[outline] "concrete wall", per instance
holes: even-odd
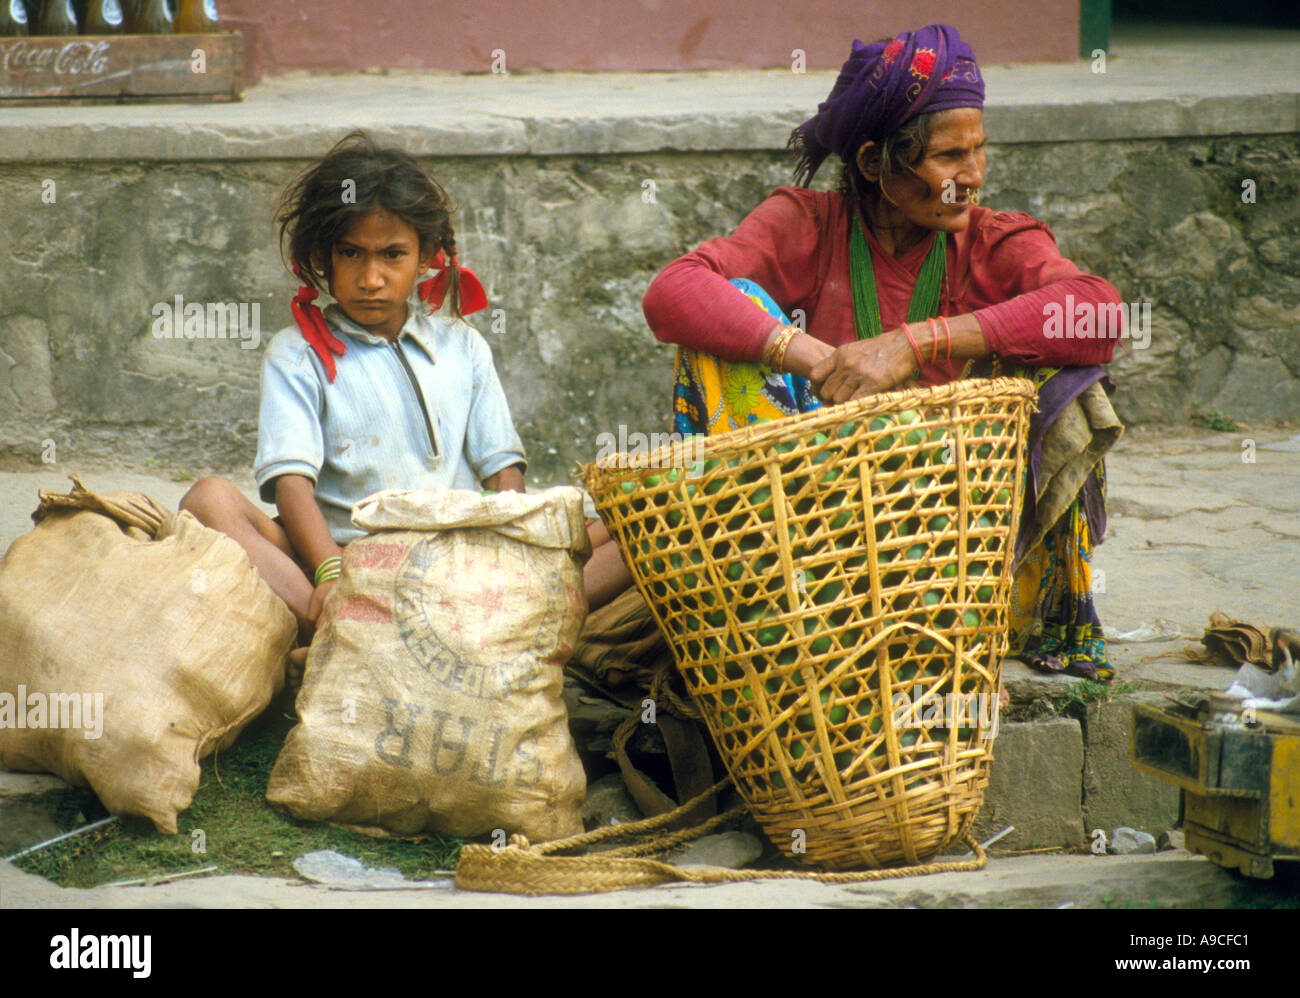
[[[0,274],[0,462],[36,464],[54,443],[60,465],[75,470],[77,460],[159,464],[186,473],[248,467],[254,454],[261,350],[237,339],[166,339],[155,336],[156,305],[183,301],[259,305],[261,337],[287,324],[293,287],[274,249],[272,207],[281,187],[304,162],[284,159],[124,161],[100,160],[7,163],[0,175]],[[484,277],[495,311],[474,317],[493,349],[538,481],[562,481],[576,462],[593,458],[599,432],[666,430],[672,354],[649,335],[639,309],[642,291],[661,266],[710,235],[727,232],[774,186],[789,181],[783,154],[758,152],[471,156],[425,160],[464,206],[459,226],[462,259]],[[1119,411],[1130,422],[1186,421],[1194,411],[1218,408],[1241,420],[1300,419],[1300,157],[1300,136],[1293,134],[1000,145],[990,149],[986,204],[1031,212],[1052,226],[1066,255],[1114,282],[1126,299],[1151,302],[1150,345],[1116,361]],[[1246,179],[1255,181],[1255,203],[1241,200]]]
[[[955,24],[984,63],[1070,61],[1078,56],[1078,0],[886,0],[869,4],[814,0],[795,5],[775,0],[751,0],[740,5],[723,0],[602,0],[579,4],[566,0],[448,0],[434,5],[426,0],[389,0],[381,4],[336,0],[220,0],[224,26],[245,33],[249,80],[298,70],[338,72],[376,68],[435,69],[486,73],[502,62],[507,70],[652,70],[789,67],[794,49],[803,50],[808,68],[838,68],[848,54],[851,38],[871,40],[932,23]]]

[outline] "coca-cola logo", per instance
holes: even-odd
[[[4,49],[3,63],[6,73],[25,72],[48,72],[58,76],[73,76],[102,74],[108,69],[109,42],[74,41],[46,43],[25,41],[16,42]]]

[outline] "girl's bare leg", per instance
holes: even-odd
[[[588,598],[589,610],[594,610],[609,603],[633,583],[631,574],[623,561],[617,545],[612,540],[604,523],[597,521],[588,528],[589,537],[594,551],[584,568],[584,587]]]
[[[181,498],[180,509],[189,512],[205,525],[226,534],[239,543],[270,588],[286,603],[299,622],[300,630],[310,630],[307,617],[313,586],[294,557],[288,538],[282,527],[258,508],[227,479],[202,478]]]

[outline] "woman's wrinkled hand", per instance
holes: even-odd
[[[900,387],[919,373],[911,346],[901,330],[894,330],[872,338],[860,340],[841,346],[813,367],[809,376],[815,391],[824,402],[835,404]]]

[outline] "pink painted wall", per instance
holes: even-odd
[[[217,0],[226,26],[245,33],[247,80],[294,71],[343,72],[374,68],[488,72],[497,49],[504,51],[507,70],[609,71],[676,70],[789,67],[794,48],[805,51],[807,69],[837,68],[847,55],[852,38],[871,40],[937,21],[956,25],[983,63],[1076,60],[1079,0],[876,0],[870,3],[839,0],[741,0],[600,0],[584,3],[568,0],[385,0],[363,3],[337,0]]]

